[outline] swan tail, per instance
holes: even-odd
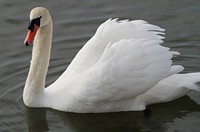
[[[182,79],[183,83],[183,86],[188,89],[190,90],[199,91],[200,91],[200,72],[196,72],[198,73],[192,73],[182,74],[184,75],[180,74],[179,75],[183,77],[183,81]]]
[[[141,100],[147,105],[158,103],[162,103],[171,101],[181,97],[187,95],[189,91],[193,90],[194,91],[200,91],[200,72],[196,73],[179,74],[175,74],[166,78],[161,81],[156,85],[145,93],[137,97]]]

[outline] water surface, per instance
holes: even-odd
[[[16,1],[0,0],[0,7],[1,11],[0,16],[0,55],[0,132],[10,132],[14,131],[25,132],[29,131],[34,132],[46,131],[55,132],[106,132],[131,132],[135,131],[150,132],[171,132],[175,131],[182,132],[200,132],[200,92],[191,92],[190,94],[172,102],[163,104],[158,104],[150,106],[153,112],[152,116],[148,119],[143,117],[143,112],[128,112],[101,114],[78,114],[61,112],[49,109],[33,109],[25,107],[22,98],[22,94],[25,80],[28,72],[31,56],[31,47],[24,47],[23,41],[27,32],[28,16],[31,9],[36,6],[44,6],[48,8],[54,21],[54,31],[52,55],[46,85],[48,85],[55,81],[66,68],[79,50],[95,32],[96,28],[103,22],[109,18],[134,19],[142,19],[154,24],[158,25],[166,29],[166,34],[165,45],[182,53],[180,57],[174,59],[174,64],[182,64],[185,68],[185,73],[192,72],[196,72],[200,71],[200,14],[200,1],[196,0],[182,0],[170,1],[150,0],[152,1],[142,0],[138,1],[134,0],[128,0],[124,1],[120,0],[65,0],[53,1],[45,0],[41,2],[34,0],[14,0]]]

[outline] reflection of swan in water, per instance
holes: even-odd
[[[42,109],[32,108],[27,107],[27,112],[26,110],[27,115],[27,119],[29,130],[30,131],[47,131],[51,128],[53,128],[57,131],[62,130],[62,131],[79,132],[89,131],[93,132],[100,132],[121,131],[128,131],[132,130],[136,131],[140,131],[141,127],[141,126],[146,125],[142,123],[146,120],[145,124],[149,121],[147,118],[140,118],[144,116],[140,116],[143,114],[138,114],[138,112],[115,113],[87,114],[70,113],[66,113],[58,111],[50,110],[52,112],[48,112],[48,114],[51,114],[50,119],[49,117],[48,122],[53,126],[49,126],[49,124],[47,124],[47,120],[43,120],[49,116],[45,117],[46,111],[46,109]],[[57,122],[59,121],[58,119],[55,123],[55,115],[58,115],[62,122]],[[61,127],[56,127],[56,125],[58,125]]]
[[[34,132],[47,131],[49,130],[46,118],[46,109],[31,108],[25,107],[25,111],[26,115],[27,123],[29,131],[32,132],[32,131]]]
[[[159,27],[140,20],[130,21],[126,20],[122,21],[112,20],[110,19],[105,22],[98,28],[96,33],[79,52],[67,69],[54,83],[44,90],[45,79],[49,63],[52,37],[52,19],[47,9],[41,7],[37,7],[32,10],[30,14],[30,20],[29,31],[25,41],[25,45],[29,46],[35,37],[31,64],[30,69],[25,86],[23,96],[24,103],[28,106],[33,107],[47,107],[63,111],[74,112],[87,113],[127,111],[144,110],[147,104],[165,102],[170,101],[186,94],[190,89],[197,90],[200,88],[195,83],[200,81],[200,73],[186,74],[175,74],[183,70],[183,66],[171,66],[171,62],[172,54],[177,55],[177,52],[170,52],[168,48],[161,46],[162,40],[162,35],[164,30]]]
[[[69,130],[71,132],[77,132],[92,131],[97,132],[124,131],[142,131],[140,130],[153,131],[158,132],[163,131],[173,126],[174,125],[169,123],[177,119],[185,119],[184,122],[189,122],[193,119],[189,120],[188,118],[181,118],[193,113],[181,112],[179,111],[195,111],[199,111],[200,107],[186,96],[170,103],[150,106],[150,107],[154,112],[150,118],[144,118],[140,112],[125,112],[117,113],[95,114],[83,114],[67,113],[53,110],[49,109],[44,109],[30,108],[26,107],[27,121],[29,126],[29,130],[36,131],[46,131],[49,129],[57,130],[57,131],[66,129],[65,131]],[[166,106],[171,109],[165,109]],[[200,114],[199,112],[196,113]],[[48,125],[47,123],[48,120]]]

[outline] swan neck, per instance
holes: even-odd
[[[50,22],[46,25],[40,28],[37,33],[35,37],[34,44],[33,43],[32,58],[30,68],[26,82],[24,90],[23,97],[24,101],[27,106],[31,106],[38,102],[40,102],[36,100],[41,98],[44,92],[45,84],[46,77],[49,64],[51,48],[52,38],[52,20],[50,20]]]

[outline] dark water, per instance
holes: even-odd
[[[149,22],[160,26],[166,29],[166,41],[165,45],[182,53],[180,57],[175,59],[175,64],[182,64],[185,68],[185,72],[195,72],[200,71],[200,0],[176,0],[172,1],[148,0],[141,0],[139,1],[129,0],[62,0],[56,1],[44,0],[40,3],[35,0],[17,0],[13,1],[5,0],[1,0],[0,3],[0,63],[0,132],[40,132],[44,131],[59,132],[136,132],[140,131],[145,132],[200,132],[200,92],[191,92],[190,95],[168,103],[150,106],[153,112],[152,116],[148,119],[143,117],[142,112],[131,112],[103,114],[77,114],[61,112],[49,109],[31,109],[24,106],[22,99],[22,93],[26,77],[28,72],[31,56],[31,47],[24,47],[23,41],[27,32],[28,19],[29,11],[36,6],[44,6],[49,9],[54,21],[54,33],[52,55],[47,81],[47,85],[51,84],[67,67],[77,52],[94,33],[97,27],[108,18],[116,18],[114,17],[133,19],[143,19]]]

